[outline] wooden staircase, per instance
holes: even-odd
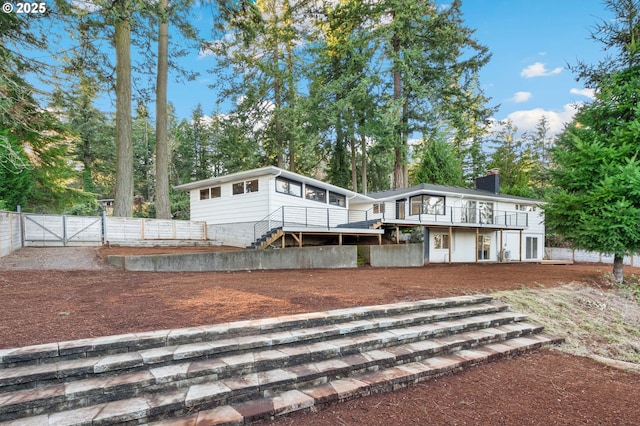
[[[280,239],[284,235],[284,231],[280,228],[274,228],[261,237],[256,241],[251,244],[252,245],[246,248],[255,249],[263,249],[268,247],[272,244]]]
[[[484,294],[389,304],[212,325],[183,329],[136,333],[0,350],[0,425],[196,424],[241,424],[310,409],[372,393],[385,392],[502,357],[532,350],[562,341],[542,333],[542,327],[526,322],[526,316],[509,311],[507,306]]]

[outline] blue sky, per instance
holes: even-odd
[[[576,82],[574,74],[567,69],[567,64],[574,65],[579,59],[594,64],[605,55],[601,45],[589,38],[596,24],[612,16],[600,0],[463,0],[462,9],[467,27],[476,28],[476,39],[488,47],[494,56],[481,73],[480,81],[485,92],[500,108],[495,117],[500,120],[511,119],[521,131],[532,130],[542,114],[547,117],[554,131],[561,131],[563,123],[570,120],[574,112],[573,105],[577,102],[589,101],[583,82]]]
[[[522,131],[533,130],[542,115],[547,116],[552,132],[559,132],[565,123],[572,119],[575,103],[589,101],[589,93],[567,68],[567,64],[574,64],[580,59],[592,64],[604,56],[602,46],[589,38],[593,26],[611,15],[600,0],[462,0],[463,17],[467,26],[476,30],[475,38],[492,51],[492,59],[481,72],[480,81],[485,94],[492,99],[490,105],[500,105],[499,109],[494,118],[498,120],[510,119]],[[189,60],[189,66],[201,71],[201,75],[196,81],[184,84],[170,84],[169,98],[174,104],[179,117],[189,117],[196,104],[201,103],[206,114],[214,113],[215,93],[207,87],[213,77],[207,73],[207,69],[212,67],[214,59],[210,57],[200,57],[195,53],[185,60]],[[207,8],[201,11],[200,28],[207,28],[212,19],[211,10]]]

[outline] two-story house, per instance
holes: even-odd
[[[496,170],[476,180],[476,189],[426,184],[364,195],[295,173],[271,166],[185,184],[175,188],[190,192],[191,220],[207,221],[210,233],[223,236],[225,244],[257,247],[295,245],[302,246],[307,241],[341,244],[345,241],[357,241],[382,244],[384,236],[399,244],[405,232],[412,230],[423,237],[425,262],[436,263],[502,261],[542,261],[545,230],[543,210],[539,208],[540,201],[499,193],[499,175]]]

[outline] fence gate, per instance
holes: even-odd
[[[86,246],[101,245],[103,237],[103,221],[102,217],[69,216],[28,214],[24,214],[23,228],[24,236],[24,246],[40,247],[51,246]]]

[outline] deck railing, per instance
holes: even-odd
[[[399,221],[394,215],[386,215],[384,211],[380,211],[373,208],[366,210],[351,210],[332,208],[323,208],[288,206],[282,206],[254,225],[254,241],[274,229],[282,228],[286,226],[292,227],[319,228],[329,229],[340,227],[368,227],[369,221],[382,220]],[[415,214],[406,216],[403,221],[427,225],[431,224],[456,225],[484,225],[518,229],[528,227],[528,213],[520,211],[513,211],[478,209],[470,209],[463,207],[445,207],[440,211]]]
[[[263,219],[255,223],[254,228],[254,241],[274,229],[282,228],[286,226],[293,227],[317,228],[328,229],[352,225],[356,226],[371,220],[369,211],[332,208],[298,207],[296,206],[284,206],[277,209]]]

